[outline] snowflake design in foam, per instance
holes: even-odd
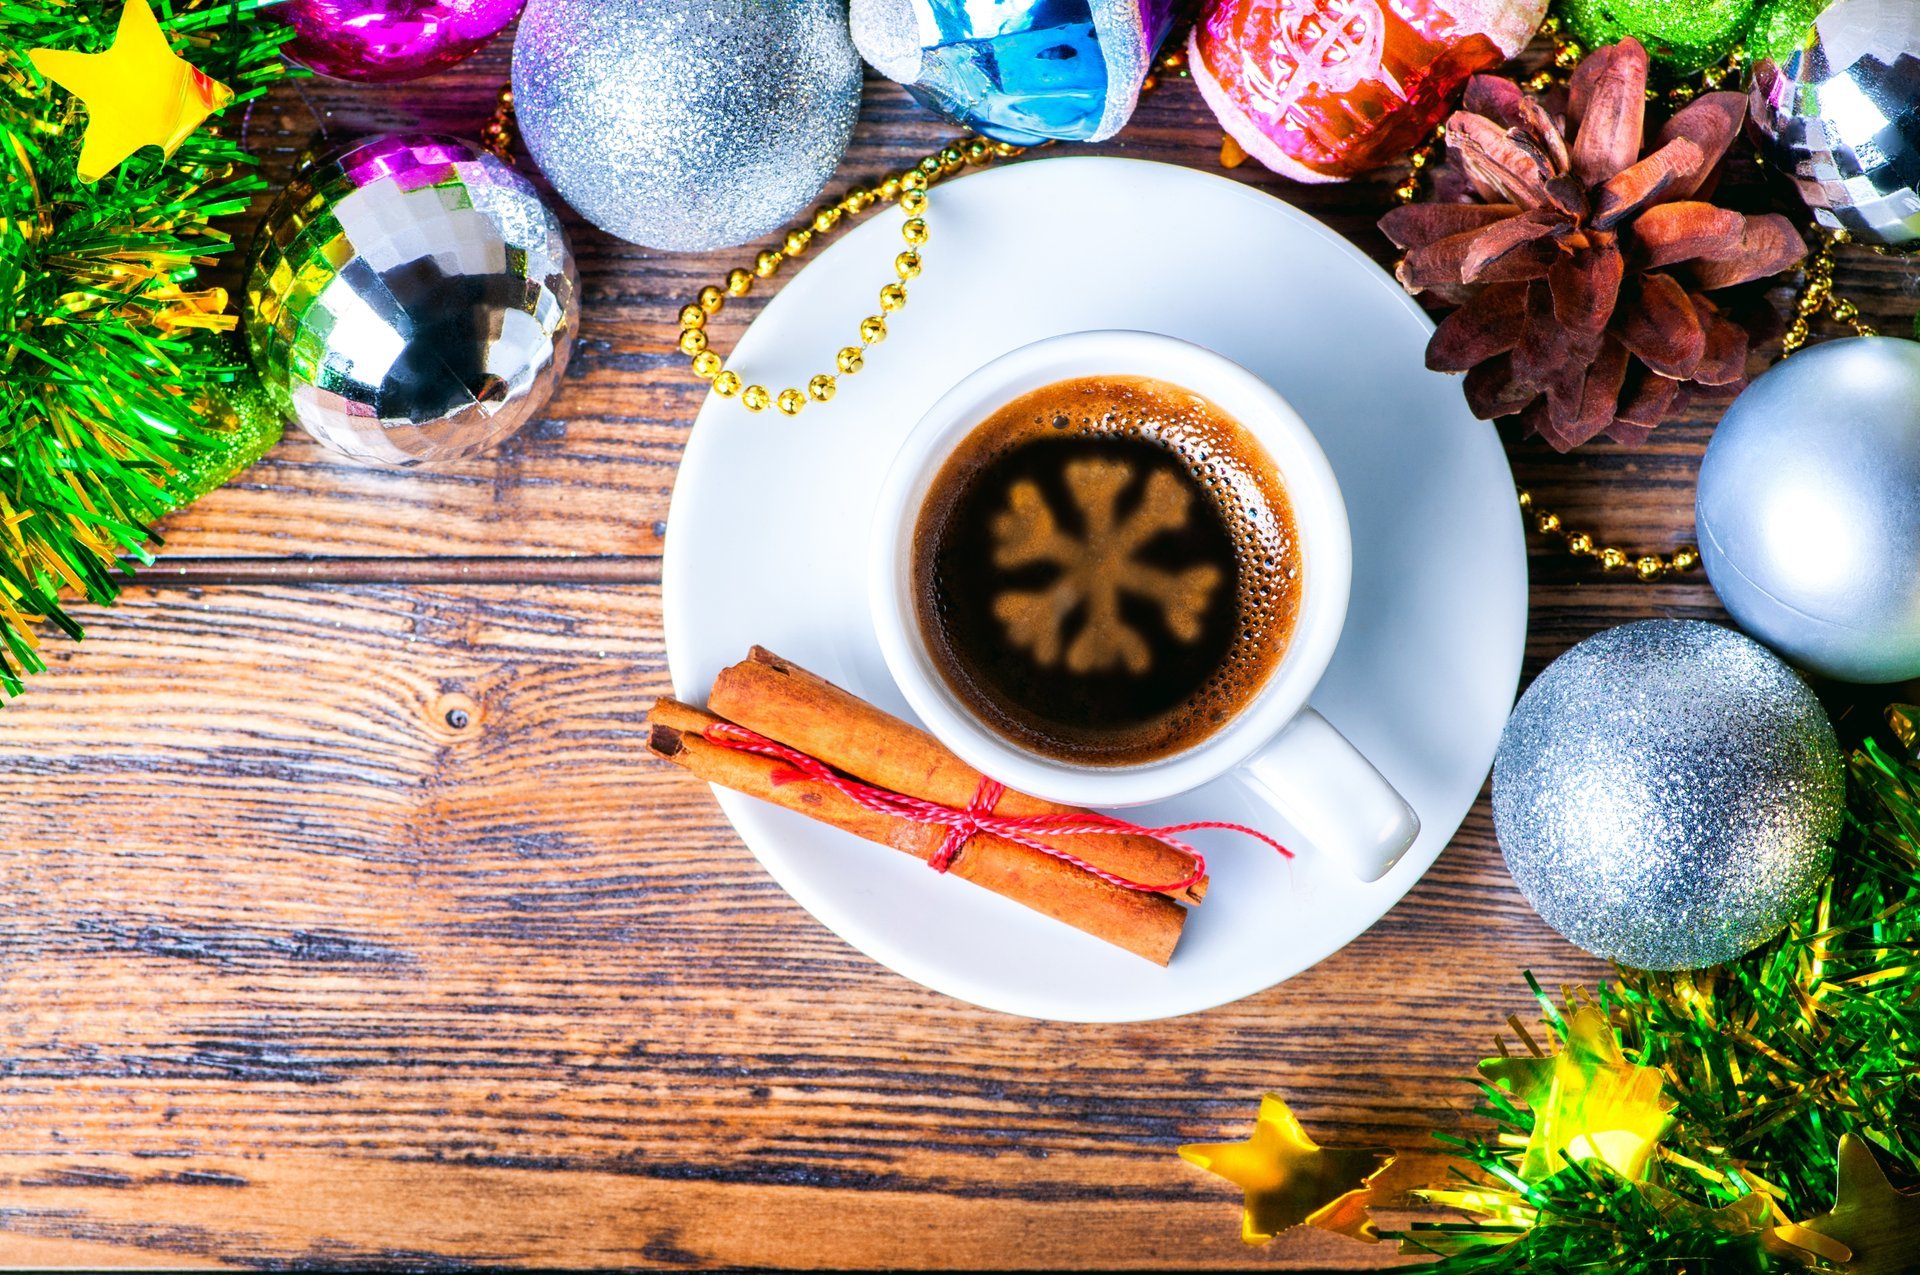
[[[1207,563],[1172,572],[1137,559],[1136,553],[1158,534],[1186,526],[1192,494],[1170,473],[1156,470],[1147,480],[1138,506],[1121,518],[1118,501],[1136,473],[1129,464],[1111,460],[1080,460],[1066,466],[1063,475],[1068,492],[1084,521],[1083,536],[1063,531],[1038,484],[1024,479],[1008,490],[1008,505],[993,521],[994,565],[1004,570],[1044,563],[1059,567],[1059,575],[1046,589],[1004,591],[992,609],[1015,646],[1028,650],[1043,668],[1064,664],[1074,674],[1088,674],[1121,668],[1138,677],[1149,672],[1154,661],[1149,643],[1121,613],[1121,596],[1127,593],[1156,605],[1170,634],[1188,644],[1200,638],[1204,613],[1221,579],[1220,569]],[[1072,614],[1084,608],[1084,619],[1070,639],[1067,632]]]

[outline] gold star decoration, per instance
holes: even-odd
[[[1242,1238],[1247,1244],[1263,1244],[1281,1231],[1304,1224],[1374,1243],[1378,1238],[1367,1212],[1371,1183],[1395,1160],[1393,1151],[1378,1148],[1348,1149],[1320,1147],[1308,1136],[1283,1099],[1271,1092],[1262,1098],[1252,1136],[1245,1143],[1189,1144],[1177,1149],[1184,1159],[1233,1183],[1244,1191]]]
[[[1920,1192],[1900,1192],[1893,1187],[1866,1140],[1850,1133],[1842,1136],[1837,1149],[1837,1180],[1834,1208],[1802,1223],[1775,1228],[1773,1237],[1838,1266],[1849,1275],[1911,1275],[1920,1270]]]
[[[87,107],[88,120],[76,173],[82,182],[96,182],[144,146],[157,146],[169,156],[214,112],[231,100],[233,92],[176,55],[146,0],[126,0],[111,48],[92,54],[53,49],[33,49],[28,56],[40,74],[81,99]]]
[[[1576,1011],[1569,1020],[1565,1047],[1549,1057],[1502,1057],[1481,1062],[1480,1071],[1493,1083],[1504,1086],[1534,1111],[1535,1124],[1519,1169],[1520,1178],[1532,1184],[1559,1172],[1570,1161],[1599,1160],[1631,1182],[1643,1181],[1657,1143],[1669,1127],[1674,1101],[1664,1096],[1661,1071],[1627,1062],[1605,1013],[1589,1005]]]

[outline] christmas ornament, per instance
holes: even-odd
[[[1131,115],[1154,54],[1172,24],[1175,0],[1088,0],[1064,6],[1049,0],[1002,0],[989,8],[927,0],[852,0],[850,19],[852,37],[859,51],[880,73],[907,87],[916,100],[947,119],[1001,141],[1028,146],[1048,139],[1098,141],[1116,134]]]
[[[230,246],[216,219],[244,212],[261,182],[237,141],[204,129],[174,135],[202,80],[170,52],[178,40],[213,77],[234,87],[233,102],[251,101],[284,72],[278,26],[257,20],[249,3],[175,8],[158,28],[144,2],[70,0],[60,5],[11,6],[0,18],[0,60],[9,84],[0,101],[0,262],[7,303],[0,307],[0,346],[8,351],[0,388],[0,607],[0,692],[17,694],[25,673],[42,670],[41,631],[49,626],[76,639],[82,632],[61,594],[111,604],[136,563],[148,561],[149,529],[159,517],[230,476],[268,446],[272,428],[228,427],[221,401],[243,363],[226,333],[236,325],[225,290],[197,280],[200,267]],[[151,126],[156,147],[127,159],[143,143],[108,140],[134,125]],[[111,61],[121,84],[144,86],[138,103],[117,96],[115,79],[96,74],[99,58]],[[85,111],[48,80],[66,78],[91,99]],[[117,163],[110,181],[87,180]]]
[[[274,12],[292,25],[297,36],[284,50],[295,61],[326,76],[361,82],[382,83],[410,80],[445,69],[474,53],[512,22],[526,0],[288,0]]]
[[[1850,1132],[1840,1139],[1837,1151],[1837,1183],[1833,1208],[1801,1224],[1803,1228],[1842,1244],[1848,1249],[1843,1268],[1849,1275],[1911,1275],[1920,1261],[1920,1191],[1902,1192],[1893,1188],[1867,1140]]]
[[[233,92],[176,55],[146,0],[125,0],[113,44],[104,52],[90,53],[48,48],[34,48],[28,55],[37,72],[84,101],[88,111],[85,138],[76,164],[80,181],[96,182],[145,146],[156,146],[169,158],[208,117],[232,100]]]
[[[699,252],[738,244],[776,230],[813,201],[834,171],[852,133],[860,102],[861,66],[848,32],[845,0],[649,0],[645,5],[598,0],[532,0],[515,36],[513,95],[521,133],[537,164],[567,202],[608,233],[649,247]]]
[[[1750,109],[1762,152],[1771,163],[1790,176],[1820,225],[1878,244],[1905,245],[1920,239],[1920,6],[1903,0],[1838,0],[1818,16],[1803,41],[1755,66]]]
[[[1707,573],[1726,608],[1743,629],[1795,663],[1840,681],[1884,683],[1920,676],[1920,577],[1913,565],[1920,552],[1920,513],[1912,494],[1920,485],[1920,344],[1896,338],[1846,338],[1812,347],[1770,369],[1729,407],[1702,461],[1696,505],[1697,532]]]
[[[1686,386],[1737,387],[1744,383],[1749,334],[1705,295],[1709,292],[1777,274],[1805,257],[1805,243],[1785,216],[1739,214],[1700,197],[1739,130],[1746,104],[1738,93],[1707,93],[1674,115],[1641,154],[1648,65],[1645,50],[1632,39],[1590,54],[1574,73],[1565,122],[1510,80],[1476,75],[1447,127],[1448,163],[1461,169],[1482,204],[1414,203],[1388,213],[1380,227],[1406,254],[1397,272],[1406,289],[1464,302],[1438,326],[1426,353],[1430,369],[1464,373],[1468,405],[1483,419],[1514,415],[1562,452],[1602,434],[1636,446],[1679,404]]]
[[[1666,0],[1558,0],[1553,7],[1566,32],[1579,43],[1591,47],[1635,37],[1646,46],[1652,59],[1677,75],[1690,75],[1726,62],[1735,51],[1743,49],[1749,58],[1771,57],[1801,39],[1828,0],[1691,0],[1687,4]]]
[[[1243,1143],[1187,1144],[1178,1149],[1182,1158],[1231,1182],[1244,1191],[1243,1241],[1257,1245],[1292,1227],[1304,1224],[1369,1241],[1377,1238],[1366,1208],[1372,1182],[1396,1159],[1392,1151],[1378,1148],[1346,1149],[1319,1147],[1306,1133],[1282,1098],[1272,1092],[1262,1098],[1252,1137]]]
[[[1678,73],[1690,74],[1724,61],[1741,42],[1762,4],[1752,0],[1625,0],[1558,0],[1555,9],[1569,35],[1589,48],[1633,38],[1645,45],[1651,57]]]
[[[251,376],[239,376],[233,381],[210,385],[204,400],[201,424],[210,444],[187,455],[169,478],[159,504],[164,513],[183,508],[231,481],[267,453],[281,439],[284,423],[279,411],[258,381]],[[244,363],[245,354],[236,348],[233,355],[234,363]]]
[[[1663,1076],[1657,1069],[1633,1064],[1625,1058],[1606,1014],[1589,1006],[1574,1013],[1567,1024],[1565,1048],[1548,1057],[1505,1057],[1482,1062],[1479,1069],[1488,1081],[1507,1090],[1534,1112],[1533,1126],[1517,1171],[1526,1183],[1543,1181],[1570,1163],[1598,1161],[1630,1181],[1643,1181],[1657,1143],[1672,1123],[1673,1100],[1663,1094]]]
[[[1502,64],[1526,45],[1545,15],[1545,0],[1210,0],[1189,34],[1188,49],[1192,77],[1228,134],[1250,155],[1284,176],[1307,183],[1344,180],[1402,157],[1438,125],[1472,74]]]
[[[1755,61],[1764,59],[1783,60],[1806,40],[1816,19],[1831,4],[1832,0],[1762,0],[1756,6],[1756,16],[1748,30],[1744,45],[1746,56]]]
[[[1728,629],[1700,622],[1646,621],[1610,630],[1580,643],[1549,666],[1520,700],[1502,736],[1495,762],[1493,803],[1497,835],[1515,882],[1547,923],[1581,948],[1631,967],[1662,970],[1702,968],[1735,958],[1776,934],[1818,886],[1831,862],[1842,794],[1840,758],[1828,717],[1803,681],[1758,644]]]
[[[577,285],[571,253],[559,222],[529,181],[496,157],[456,140],[422,136],[385,136],[353,142],[322,155],[299,174],[267,213],[257,238],[249,274],[246,328],[256,368],[278,406],[319,441],[359,460],[411,466],[471,456],[511,436],[540,410],[564,371],[577,323]]]

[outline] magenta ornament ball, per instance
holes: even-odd
[[[289,0],[272,10],[293,26],[297,34],[283,49],[290,59],[328,77],[368,83],[382,83],[410,80],[445,69],[472,54],[515,20],[526,0]]]

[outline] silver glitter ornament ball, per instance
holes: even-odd
[[[254,363],[275,406],[323,444],[361,461],[410,466],[470,457],[513,435],[540,411],[565,370],[579,313],[574,263],[562,226],[529,181],[494,156],[455,139],[417,135],[367,138],[329,151],[304,168],[270,208],[257,235],[249,267],[245,328]]]
[[[838,166],[857,118],[863,72],[849,32],[846,0],[530,0],[515,37],[512,77],[517,124],[534,160],[564,199],[599,228],[636,244],[675,251],[706,251],[741,244],[782,227],[809,207]]]
[[[1775,59],[1763,59],[1756,65],[1750,103],[1754,131],[1766,158],[1791,177],[1822,227],[1846,230],[1865,241],[1893,245],[1920,242],[1920,5],[1911,0],[1838,0],[1819,16],[1799,46]]]
[[[1796,664],[1839,681],[1885,684],[1920,676],[1920,456],[1920,344],[1902,339],[1873,337],[1835,340],[1802,351],[1758,377],[1727,410],[1702,461],[1696,503],[1696,528],[1704,566],[1722,602],[1741,628]]]
[[[1630,967],[1654,970],[1698,969],[1732,960],[1781,931],[1829,872],[1842,810],[1843,781],[1840,751],[1824,709],[1801,679],[1759,644],[1731,630],[1703,622],[1662,620],[1630,624],[1590,637],[1553,662],[1524,694],[1504,730],[1495,761],[1493,803],[1497,834],[1514,881],[1546,922],[1579,947]]]

